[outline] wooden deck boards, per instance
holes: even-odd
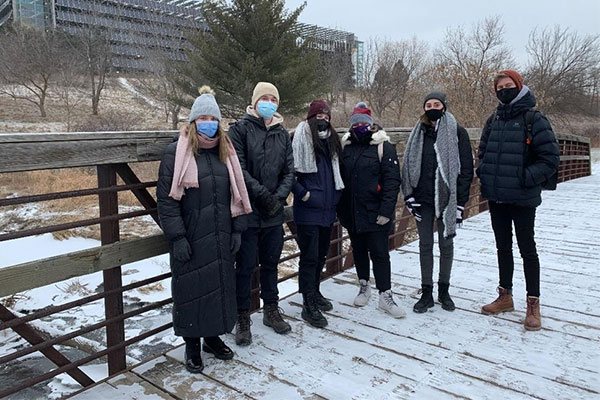
[[[487,212],[466,221],[456,240],[451,292],[457,306],[454,312],[445,312],[438,304],[430,311],[421,315],[411,312],[415,299],[409,296],[420,286],[418,243],[414,242],[392,253],[393,289],[399,303],[407,312],[407,318],[395,320],[378,310],[376,290],[367,307],[357,308],[351,304],[358,289],[353,269],[322,283],[322,292],[334,301],[334,310],[327,313],[329,324],[324,330],[310,327],[300,319],[301,295],[294,294],[280,303],[292,326],[293,332],[282,337],[263,325],[261,312],[252,315],[253,345],[243,348],[235,346],[232,334],[225,337],[236,353],[235,361],[223,362],[205,355],[206,370],[200,375],[189,375],[183,366],[183,346],[78,395],[75,399],[88,399],[112,396],[125,399],[151,398],[162,399],[462,399],[600,399],[600,246],[600,175],[559,184],[556,192],[544,192],[544,204],[537,210],[536,235],[541,264],[541,306],[543,329],[538,332],[526,332],[522,324],[525,314],[525,288],[521,260],[515,243],[514,311],[496,316],[485,316],[480,313],[481,306],[494,299],[498,276],[494,240]]]

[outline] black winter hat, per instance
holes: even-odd
[[[429,100],[433,99],[437,99],[440,100],[444,107],[444,110],[447,110],[447,102],[445,93],[444,93],[440,91],[431,91],[425,98],[423,104],[423,108],[425,107],[425,103]]]

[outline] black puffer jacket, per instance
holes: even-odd
[[[383,156],[380,163],[377,144],[370,144],[372,137],[371,133],[358,140],[353,133],[349,137],[350,143],[345,145],[342,154],[342,171],[345,188],[342,193],[342,197],[337,207],[338,217],[342,225],[347,229],[358,233],[385,230],[390,230],[393,226],[396,205],[401,183],[400,170],[395,147],[387,141],[383,142]],[[384,225],[379,225],[375,222],[380,215],[389,218],[390,222]],[[386,132],[380,131],[374,134],[382,137]]]
[[[232,219],[230,209],[230,186],[227,168],[219,159],[218,148],[207,150],[199,150],[196,160],[198,167],[198,176],[199,188],[188,188],[179,202],[168,196],[172,183],[177,142],[167,145],[160,165],[157,189],[158,210],[161,226],[172,247],[172,243],[182,237],[186,237],[192,248],[192,255],[190,261],[184,263],[177,261],[171,254],[170,263],[172,273],[173,321],[175,334],[184,337],[206,337],[215,336],[232,331],[237,316],[234,259],[230,249],[231,233],[245,231],[246,215]]]
[[[528,145],[526,139],[525,112],[536,105],[533,93],[525,86],[516,101],[509,105],[499,104],[496,113],[489,118],[483,130],[478,152],[479,164],[476,170],[481,182],[481,191],[484,198],[488,200],[518,205],[528,207],[536,207],[541,204],[541,184],[551,177],[558,167],[559,163],[559,149],[554,133],[546,117],[539,112],[535,112],[532,128],[532,143]]]
[[[423,123],[424,135],[422,159],[420,176],[418,184],[411,195],[415,198],[416,203],[434,205],[435,201],[435,172],[437,168],[437,158],[434,147],[437,136],[434,127],[430,124]],[[457,124],[458,146],[459,150],[460,166],[461,166],[457,180],[457,205],[464,206],[469,198],[470,186],[473,179],[473,154],[471,148],[470,139],[466,130],[461,126]]]
[[[284,219],[283,210],[273,217],[267,218],[258,214],[255,204],[256,199],[265,193],[274,194],[280,201],[284,202],[289,194],[295,180],[293,155],[290,136],[288,132],[279,123],[267,129],[262,119],[246,114],[243,119],[232,125],[229,130],[229,135],[237,152],[254,212],[248,216],[248,227],[269,227],[283,224]]]

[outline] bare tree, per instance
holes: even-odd
[[[59,69],[58,64],[60,49],[60,34],[51,31],[47,32],[36,29],[18,25],[14,25],[14,29],[3,32],[0,37],[0,46],[2,53],[0,60],[0,80],[2,84],[0,92],[9,96],[16,100],[22,100],[34,104],[39,110],[41,117],[46,117],[46,102],[52,81]]]
[[[137,90],[143,95],[153,100],[160,105],[168,122],[170,121],[172,129],[177,129],[182,108],[182,104],[190,103],[194,100],[189,98],[179,84],[178,67],[187,60],[186,56],[183,50],[186,45],[185,33],[183,29],[177,31],[173,30],[168,38],[169,45],[173,50],[168,52],[158,49],[149,49],[141,45],[137,48],[146,72],[138,72],[131,80]],[[162,27],[154,22],[147,23],[158,31]]]
[[[327,100],[330,104],[335,104],[341,99],[345,104],[347,92],[353,88],[353,80],[354,70],[350,53],[344,50],[336,49],[333,51],[322,51],[320,55],[320,59],[318,67],[321,87],[325,89]]]
[[[389,112],[393,113],[394,123],[399,123],[408,98],[414,90],[415,85],[426,66],[428,58],[428,49],[427,44],[414,38],[410,40],[396,41],[385,41],[372,39],[365,45],[365,68],[366,84],[361,90],[361,96],[369,102],[375,114],[382,118]]]
[[[598,73],[600,66],[600,35],[591,35],[581,36],[577,33],[557,25],[553,28],[535,29],[530,33],[527,51],[530,57],[526,73],[526,77],[530,86],[534,89],[538,104],[546,113],[557,115],[572,112],[588,112],[593,111],[594,97],[597,105],[598,87]]]
[[[462,27],[450,28],[446,31],[445,39],[442,44],[434,53],[435,64],[430,71],[430,80],[440,88],[446,91],[454,113],[458,116],[460,121],[465,124],[475,126],[481,126],[485,121],[491,109],[495,106],[496,102],[492,88],[492,82],[496,73],[505,67],[514,67],[514,60],[510,49],[504,43],[504,27],[499,16],[487,18],[477,23],[467,32]]]
[[[73,52],[67,47],[61,54],[59,62],[59,69],[56,75],[56,83],[54,93],[63,106],[67,125],[67,131],[71,131],[73,127],[73,115],[74,111],[86,98],[85,88],[86,80],[86,61]]]

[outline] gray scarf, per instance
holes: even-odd
[[[296,127],[292,143],[292,147],[294,159],[294,167],[297,172],[304,173],[318,173],[312,137],[309,124],[305,121],[301,121],[297,127]],[[334,181],[336,190],[340,190],[344,189],[344,186],[340,171],[339,158],[337,154],[332,157],[332,165]],[[326,133],[319,132],[319,137],[324,136],[323,138],[330,136]]]
[[[460,160],[458,146],[457,123],[453,115],[446,111],[437,124],[437,137],[434,147],[437,159],[437,168],[435,174],[435,199],[434,199],[436,218],[442,218],[445,227],[444,234],[446,238],[455,236],[456,230],[457,202],[457,180],[460,169]],[[420,120],[413,129],[408,139],[403,158],[402,175],[402,189],[405,197],[411,196],[420,179],[424,131]]]

